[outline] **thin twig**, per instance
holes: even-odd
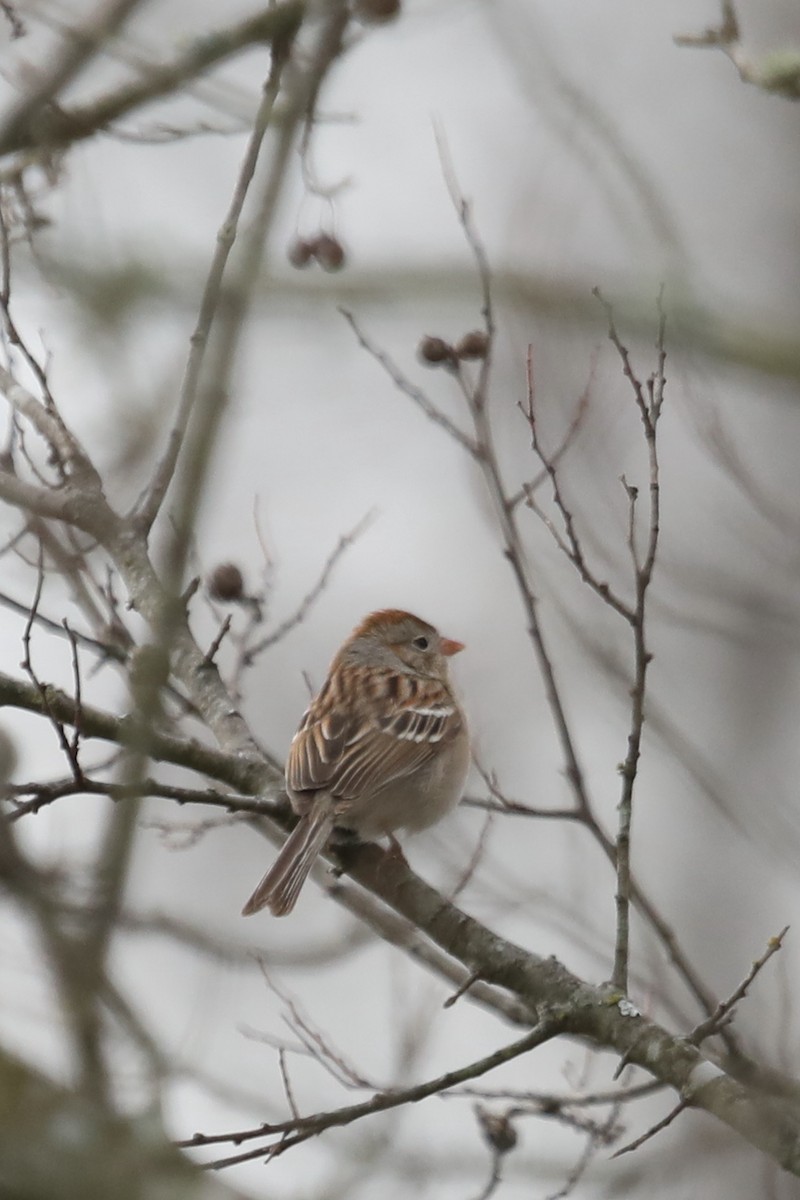
[[[663,1119],[656,1123],[640,1136],[615,1151],[611,1158],[617,1158],[635,1150],[667,1127],[689,1106],[689,1102],[685,1100],[680,1100]]]
[[[471,206],[461,191],[444,130],[440,122],[434,120],[434,130],[440,162],[446,185],[469,249],[476,265],[481,294],[481,309],[486,337],[486,353],[480,361],[478,377],[472,392],[471,405],[484,410],[488,400],[488,390],[496,328],[494,314],[492,280],[490,265],[486,251],[472,218]]]
[[[31,647],[31,635],[42,593],[44,579],[43,552],[40,542],[36,587],[22,638],[24,651],[22,666],[41,698],[42,707],[55,731],[60,746],[71,767],[74,781],[78,784],[83,776],[77,756],[73,751],[73,744],[66,734],[63,724],[55,714],[51,706],[47,689],[40,680],[33,666]],[[78,730],[80,723],[80,701],[77,695],[74,701],[75,711],[74,730]]]
[[[590,385],[586,386],[580,395],[572,417],[558,445],[548,456],[551,465],[556,468],[574,442],[583,424],[589,409]],[[525,482],[510,498],[510,504],[515,507],[524,501],[533,500],[537,491],[549,477],[550,473],[546,467],[542,467],[541,471],[531,480]],[[594,373],[594,362],[590,369],[590,383]],[[532,366],[528,374],[532,378]],[[529,347],[529,356],[533,349]]]
[[[516,497],[506,493],[483,406],[477,406],[472,410],[477,432],[475,444],[480,450],[478,458],[498,515],[498,520],[504,540],[504,552],[512,568],[527,617],[529,631],[566,763],[566,774],[575,796],[575,807],[569,809],[543,810],[513,802],[507,805],[508,811],[527,816],[566,818],[583,821],[598,840],[612,865],[617,869],[617,852],[613,842],[607,838],[593,812],[572,733],[568,723],[559,685],[538,615],[538,601],[528,577],[527,559],[515,519]],[[663,943],[671,961],[676,965],[706,1014],[714,1012],[715,1000],[683,952],[673,931],[640,887],[633,883],[634,900]],[[427,396],[420,395],[389,356],[370,343],[360,339],[363,345],[381,364],[401,391],[412,399],[430,419],[445,426],[462,446],[465,438],[459,429],[454,431],[447,419],[442,423],[438,410],[432,408]],[[659,340],[658,413],[663,397],[663,312],[660,308]],[[468,439],[467,450],[474,457],[473,439]],[[490,802],[466,801],[487,808]],[[465,220],[469,221],[469,210],[463,210]],[[359,337],[358,328],[351,319],[351,324]]]
[[[286,1007],[289,1016],[284,1018],[292,1031],[298,1036],[305,1052],[328,1070],[340,1085],[346,1088],[363,1089],[378,1091],[384,1090],[347,1062],[341,1052],[333,1048],[328,1039],[301,1011],[296,1000],[277,984],[262,959],[260,963],[262,974],[270,990],[274,992]]]
[[[58,622],[36,610],[33,619],[36,624],[58,636],[68,638],[108,659],[112,659],[119,663],[123,663],[127,656],[120,646],[112,642],[103,641],[71,628],[67,630],[63,622]],[[21,616],[29,617],[31,607],[0,591],[0,604]]]
[[[480,974],[476,972],[471,972],[464,980],[457,990],[446,999],[442,1006],[445,1009],[452,1007],[462,996],[466,994],[473,985],[480,980]]]
[[[513,1101],[519,1104],[535,1106],[543,1113],[576,1107],[587,1107],[630,1102],[650,1096],[663,1089],[664,1085],[650,1080],[649,1082],[626,1088],[600,1089],[592,1092],[571,1094],[547,1093],[510,1089],[485,1089],[466,1087],[444,1093],[442,1098],[465,1096],[485,1099]]]
[[[54,407],[50,408],[41,403],[32,392],[17,381],[11,371],[0,365],[0,390],[13,409],[28,420],[57,456],[59,467],[63,472],[63,476],[87,491],[100,492],[100,479],[93,465]]]
[[[540,438],[535,396],[535,380],[533,368],[533,348],[529,344],[526,361],[527,404],[519,406],[524,415],[530,430],[532,449],[541,463],[543,471],[550,482],[555,506],[562,519],[566,537],[562,535],[528,490],[524,489],[527,506],[533,510],[548,530],[559,548],[574,566],[582,580],[606,603],[629,623],[633,622],[634,616],[631,606],[618,596],[606,581],[600,580],[587,562],[576,528],[572,511],[565,501],[557,468],[556,456],[545,451]],[[593,368],[579,403],[579,412],[587,407],[593,375]]]
[[[232,614],[227,614],[221,625],[219,630],[206,653],[204,661],[208,666],[212,664],[221,646],[231,627],[232,621]]]
[[[374,510],[370,510],[350,531],[342,535],[324,563],[318,579],[300,602],[292,614],[283,621],[270,633],[247,649],[245,653],[248,666],[261,653],[280,641],[303,621],[327,587],[334,570],[342,556],[358,539],[370,525],[375,515]]]
[[[69,756],[76,778],[81,780],[83,773],[79,764],[79,751],[81,732],[82,693],[80,668],[77,641],[66,619],[64,619],[63,625],[70,642],[74,686],[76,719],[73,729],[73,734],[69,744],[70,748]]]
[[[631,896],[630,851],[634,787],[638,769],[645,715],[645,701],[647,670],[652,658],[646,640],[646,612],[648,591],[653,577],[660,531],[660,491],[657,428],[663,404],[666,381],[665,316],[661,294],[658,301],[657,366],[646,387],[642,385],[632,366],[628,350],[617,333],[612,308],[597,288],[593,290],[606,312],[609,339],[617,350],[626,377],[630,383],[643,426],[649,467],[649,516],[645,552],[641,557],[637,545],[635,520],[638,491],[623,478],[623,482],[629,501],[629,526],[628,543],[634,570],[635,598],[631,622],[634,644],[633,682],[631,689],[631,722],[626,756],[621,768],[622,785],[616,846],[617,887],[615,900],[617,917],[615,950],[612,983],[623,992],[628,991],[629,911]]]
[[[101,779],[94,779],[82,772],[80,778],[72,777],[47,783],[23,783],[9,786],[10,798],[32,795],[32,799],[25,801],[13,799],[14,808],[7,818],[12,822],[39,812],[44,808],[66,797],[81,795],[103,795],[114,801],[121,802],[129,800],[130,790],[127,785]],[[172,800],[181,805],[189,804],[222,809],[230,815],[237,814],[252,816],[274,816],[279,807],[264,800],[232,793],[221,792],[213,788],[197,789],[167,784],[152,778],[141,780],[140,788],[143,795]]]
[[[730,996],[719,1004],[710,1017],[695,1028],[690,1035],[690,1040],[698,1046],[702,1041],[718,1032],[729,1019],[736,1004],[745,997],[752,983],[771,957],[781,949],[783,941],[790,928],[787,924],[780,932],[769,939],[767,948],[760,958],[754,961],[748,974]]]
[[[0,287],[0,307],[6,332],[10,345],[20,351],[26,364],[35,378],[41,392],[44,404],[51,412],[55,410],[54,400],[51,393],[46,369],[42,365],[38,358],[30,349],[25,338],[21,334],[11,313],[11,279],[12,263],[9,231],[4,209],[4,205],[0,202],[0,260],[2,264],[2,283]]]
[[[286,1057],[286,1053],[284,1049],[279,1049],[278,1054],[279,1068],[284,1089],[290,1111],[295,1120],[300,1120],[300,1115],[293,1092],[287,1066]]]
[[[157,466],[147,490],[137,503],[135,510],[136,519],[143,532],[148,532],[154,523],[174,475],[200,389],[201,374],[211,330],[222,299],[224,278],[229,258],[237,237],[239,223],[266,134],[270,124],[293,35],[273,59],[272,69],[263,93],[226,215],[218,231],[216,245],[209,268],[194,330],[190,339],[190,348],[182,384],[177,416],[164,454]],[[222,398],[218,395],[214,399],[218,405]],[[192,494],[192,503],[196,498],[196,488]]]
[[[271,1145],[260,1146],[256,1149],[205,1164],[207,1168],[218,1169],[269,1154],[273,1157],[327,1129],[347,1125],[366,1116],[423,1100],[449,1087],[484,1074],[502,1064],[527,1053],[555,1036],[560,1026],[557,1017],[547,1016],[540,1019],[535,1028],[520,1039],[481,1059],[421,1084],[377,1094],[366,1102],[285,1122],[265,1123],[256,1128],[212,1135],[197,1134],[176,1144],[184,1148],[225,1143],[239,1144],[244,1141],[272,1137],[280,1139]]]
[[[477,444],[432,403],[426,393],[411,382],[387,354],[382,350],[365,334],[353,313],[341,307],[340,312],[352,329],[360,346],[379,364],[400,391],[410,399],[424,414],[428,419],[442,428],[474,458],[480,454]]]
[[[565,1200],[574,1190],[588,1168],[600,1145],[606,1144],[618,1135],[617,1127],[618,1111],[619,1106],[615,1105],[606,1120],[601,1125],[589,1130],[586,1144],[562,1187],[548,1196],[545,1200]]]

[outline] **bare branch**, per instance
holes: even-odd
[[[478,378],[472,393],[472,404],[480,408],[484,407],[488,399],[488,388],[495,331],[491,270],[487,254],[472,219],[471,206],[461,191],[443,128],[439,122],[434,122],[434,128],[440,160],[449,194],[468,246],[476,265],[482,300],[481,312],[486,336],[486,352],[481,360]]]
[[[590,388],[588,384],[579,398],[573,415],[559,444],[548,456],[550,464],[555,468],[570,448],[582,426],[589,407]],[[514,507],[524,501],[533,499],[537,491],[549,477],[549,471],[544,466],[535,478],[524,483],[510,499],[510,504]],[[594,369],[593,365],[590,371],[590,383]],[[532,368],[528,372],[529,379],[532,379]],[[529,347],[529,357],[533,349]]]
[[[98,513],[84,493],[68,486],[57,490],[28,483],[5,469],[0,469],[0,499],[26,512],[75,525],[89,532],[95,531]]]
[[[566,536],[566,540],[538,504],[529,488],[523,488],[527,506],[533,510],[548,530],[559,548],[575,567],[582,580],[606,603],[627,621],[632,622],[634,618],[630,605],[617,596],[608,583],[600,580],[588,565],[576,529],[573,515],[564,498],[557,469],[557,457],[545,451],[539,435],[535,396],[532,349],[529,344],[526,363],[527,393],[527,406],[520,405],[530,429],[532,448],[542,465],[543,472],[550,481],[555,505],[562,518]],[[590,372],[590,378],[579,403],[578,414],[587,407],[592,377]],[[510,503],[517,502],[515,496]]]
[[[47,140],[39,135],[38,122],[47,105],[53,103],[67,85],[73,80],[138,6],[141,0],[110,0],[100,6],[81,28],[72,31],[72,36],[65,38],[60,53],[54,56],[48,70],[13,108],[0,129],[0,154],[5,154],[30,140],[38,145]]]
[[[43,709],[56,733],[59,744],[71,767],[74,781],[78,784],[83,776],[77,756],[77,732],[80,726],[80,717],[81,709],[79,688],[74,701],[76,739],[71,742],[66,736],[63,724],[53,712],[49,703],[48,692],[39,679],[33,666],[31,654],[31,635],[41,597],[44,578],[42,562],[42,549],[40,544],[36,586],[28,617],[23,634],[23,660],[21,664],[39,695]]]
[[[174,737],[159,731],[152,731],[150,749],[153,757],[192,769],[252,793],[263,790],[266,795],[278,795],[283,789],[283,773],[262,754],[247,755],[226,753],[193,740]],[[51,685],[45,684],[46,704],[37,688],[0,672],[0,706],[6,705],[45,715],[51,710],[57,721],[72,725],[80,718],[84,738],[98,738],[125,746],[131,745],[135,735],[132,718],[118,717],[85,704],[77,714],[74,699]]]
[[[205,661],[211,666],[225,638],[228,634],[230,630],[232,622],[232,618],[229,613],[223,621],[218,632],[205,655]]]
[[[14,821],[37,812],[65,797],[86,794],[103,795],[114,801],[124,802],[130,798],[130,789],[127,785],[92,777],[83,772],[78,780],[73,776],[67,779],[43,783],[35,782],[18,784],[8,787],[8,797],[14,805],[8,821]],[[196,789],[167,784],[152,778],[145,778],[140,785],[143,795],[173,800],[180,805],[190,804],[221,809],[230,814],[247,815],[251,817],[279,816],[283,809],[276,803],[232,793],[221,792],[214,788]],[[31,800],[23,801],[18,797],[31,795]]]
[[[250,16],[236,23],[198,38],[171,61],[139,67],[143,78],[124,85],[87,104],[44,111],[38,114],[36,124],[21,125],[5,139],[2,152],[18,151],[39,146],[60,147],[89,138],[139,108],[185,87],[193,80],[252,46],[280,41],[293,36],[304,14],[306,6],[303,0],[285,0],[281,4]]]
[[[641,561],[636,546],[635,514],[636,490],[623,481],[630,500],[629,546],[634,569],[635,601],[631,622],[634,642],[634,665],[631,692],[631,723],[626,757],[621,769],[623,783],[617,837],[617,887],[616,898],[617,930],[612,981],[624,992],[628,990],[629,910],[631,896],[630,847],[634,787],[637,774],[645,716],[645,701],[647,670],[652,658],[646,639],[647,598],[654,570],[660,530],[660,486],[658,453],[656,433],[662,409],[666,381],[665,318],[661,295],[658,304],[659,323],[656,339],[657,367],[645,390],[633,370],[627,349],[618,336],[610,307],[596,288],[595,293],[605,308],[608,321],[609,338],[617,349],[626,376],[630,381],[644,430],[649,470],[649,517],[645,553]]]
[[[520,1039],[484,1058],[421,1084],[407,1088],[378,1093],[366,1102],[302,1118],[276,1123],[265,1123],[254,1129],[211,1135],[198,1134],[177,1144],[184,1147],[204,1146],[228,1142],[239,1144],[244,1141],[274,1137],[275,1141],[252,1150],[205,1164],[210,1168],[217,1169],[264,1156],[272,1158],[330,1128],[340,1127],[374,1114],[423,1100],[449,1087],[484,1074],[498,1066],[522,1055],[551,1039],[558,1032],[559,1022],[554,1016],[541,1018],[530,1032]]]
[[[412,401],[424,414],[428,419],[442,428],[473,457],[478,457],[479,450],[475,442],[458,428],[446,415],[432,403],[426,393],[411,382],[389,356],[374,343],[363,331],[353,313],[341,307],[339,310],[352,329],[360,345],[383,369],[398,389]]]
[[[624,1088],[601,1089],[584,1093],[567,1094],[506,1089],[490,1089],[470,1087],[463,1087],[443,1094],[444,1099],[463,1096],[494,1100],[514,1101],[516,1104],[537,1107],[543,1112],[574,1108],[626,1103],[652,1095],[661,1090],[663,1085],[651,1081],[637,1085]]]
[[[682,1100],[673,1107],[666,1117],[656,1123],[640,1136],[620,1148],[611,1157],[616,1158],[635,1150],[669,1126],[689,1106],[687,1101]]]
[[[227,213],[219,230],[201,301],[196,324],[190,340],[190,349],[183,380],[177,416],[164,454],[154,473],[150,486],[136,506],[136,519],[145,533],[152,527],[173,477],[200,389],[201,374],[210,332],[221,302],[223,281],[229,257],[235,243],[244,204],[253,179],[264,139],[271,121],[285,65],[297,27],[295,23],[273,57],[272,67],[258,110]],[[201,434],[207,430],[199,445],[210,445],[218,422],[208,413],[201,425]],[[204,458],[191,457],[189,467],[197,479],[205,464]],[[276,188],[282,179],[282,164],[279,159],[273,179]],[[222,407],[221,393],[214,395],[215,406]],[[197,494],[196,485],[187,489],[194,500]],[[290,138],[295,126],[289,122]]]
[[[770,938],[765,952],[753,962],[749,972],[729,998],[720,1003],[708,1019],[696,1027],[690,1036],[693,1043],[699,1045],[702,1041],[718,1032],[732,1016],[735,1005],[745,997],[752,983],[771,957],[780,950],[784,939],[789,930],[789,926],[785,926],[779,933]]]

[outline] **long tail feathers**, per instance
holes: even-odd
[[[300,891],[319,853],[325,844],[333,828],[334,820],[330,798],[324,794],[317,797],[310,811],[302,817],[281,849],[275,862],[265,875],[243,908],[242,915],[252,915],[267,906],[274,916],[283,916],[291,912],[295,905]]]

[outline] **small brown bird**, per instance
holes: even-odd
[[[447,660],[464,648],[462,643],[441,636],[434,627],[408,612],[384,609],[367,616],[336,654],[324,685],[304,715],[290,748],[285,771],[287,793],[300,819],[273,864],[243,908],[244,916],[268,907],[275,916],[291,913],[303,884],[335,825],[352,831],[365,841],[393,834],[397,829],[421,830],[435,823],[457,804],[462,794],[471,757],[466,719],[451,691]]]

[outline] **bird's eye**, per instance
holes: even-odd
[[[429,647],[429,640],[426,636],[422,635],[413,639],[412,645],[420,650],[427,650]]]

